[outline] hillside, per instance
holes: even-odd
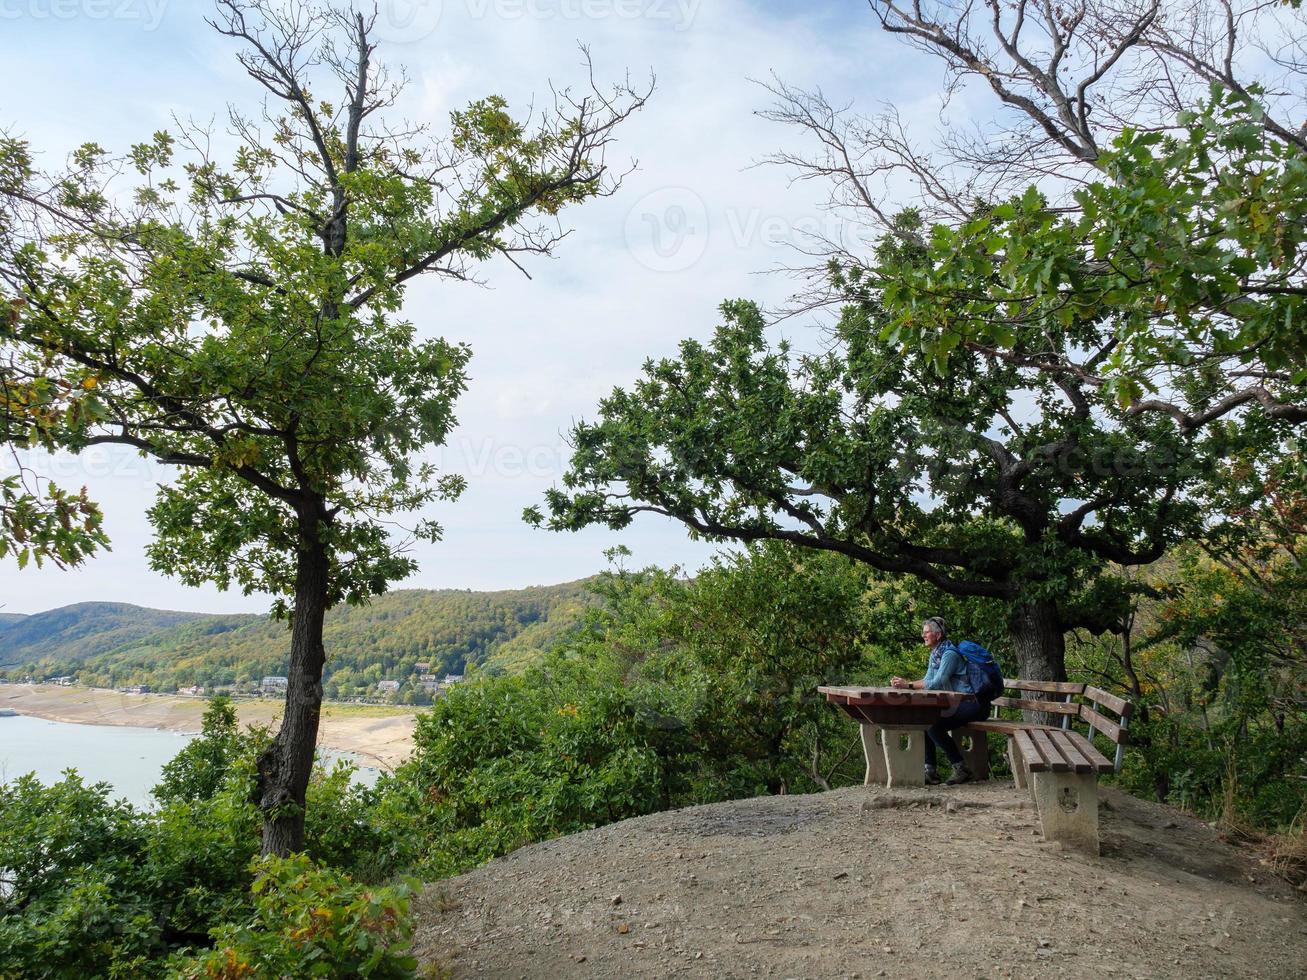
[[[136,646],[160,642],[183,626],[201,624],[200,633],[218,632],[254,622],[262,617],[250,616],[221,616],[152,609],[124,603],[86,602],[62,607],[37,614],[0,618],[0,664],[33,662],[48,657],[71,663]]]
[[[364,607],[338,607],[328,614],[323,633],[329,659],[324,676],[328,697],[358,694],[384,679],[413,680],[418,662],[427,664],[433,674],[462,673],[470,664],[520,668],[577,623],[594,601],[583,582],[492,592],[452,590],[401,590],[380,596]],[[102,686],[144,683],[160,689],[189,686],[252,683],[269,674],[285,674],[290,649],[286,625],[260,616],[217,616],[165,612],[122,604],[84,603],[0,623],[0,664],[21,665],[10,676],[76,674],[82,684]]]
[[[1277,978],[1300,976],[1307,959],[1307,903],[1290,886],[1205,825],[1176,810],[1105,789],[1102,808],[1103,857],[1094,859],[1061,852],[1040,841],[1028,799],[1004,782],[900,792],[854,788],[805,796],[763,797],[654,814],[521,849],[474,872],[429,886],[420,903],[416,949],[424,964],[436,964],[458,978],[626,978],[861,977],[918,978],[1079,976]]]

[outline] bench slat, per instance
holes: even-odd
[[[1079,695],[1085,693],[1085,685],[1080,683],[1030,680],[1018,679],[1004,679],[1005,689],[1049,693]]]
[[[1050,738],[1051,733],[1045,730],[1036,729],[1031,732],[1031,736],[1040,753],[1048,763],[1053,772],[1064,772],[1072,770],[1071,764],[1066,761]]]
[[[1115,771],[1115,764],[1105,756],[1083,735],[1077,732],[1065,733],[1074,744],[1078,752],[1100,773],[1111,773]]]
[[[1079,712],[1079,718],[1099,732],[1105,735],[1115,743],[1120,744],[1124,741],[1124,731],[1118,723],[1101,714],[1087,704],[1081,704]]]
[[[1027,769],[1032,772],[1048,771],[1048,765],[1041,757],[1031,737],[1031,732],[1023,729],[1019,729],[1013,732],[1014,741]]]
[[[1050,730],[1060,730],[1055,726],[1037,725],[1029,723],[999,719],[987,719],[970,723],[961,730],[974,729],[981,732],[994,732],[1010,736],[1019,731],[1028,731],[1038,728]]]
[[[1039,711],[1076,716],[1079,712],[1079,707],[1076,703],[1057,702],[1019,698],[999,697],[993,699],[992,704],[999,707]]]
[[[1113,711],[1118,715],[1124,718],[1130,717],[1132,706],[1131,702],[1096,687],[1086,686],[1084,693],[1085,697]]]
[[[1095,771],[1096,767],[1084,756],[1070,732],[1058,730],[1049,733],[1049,737],[1055,746],[1068,762],[1075,773],[1090,773]]]

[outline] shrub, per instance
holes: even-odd
[[[0,796],[0,936],[0,976],[51,977],[147,975],[142,961],[165,951],[164,924],[156,914],[156,890],[142,857],[151,851],[152,837],[149,818],[123,801],[110,801],[108,783],[87,786],[75,772],[69,770],[62,780],[47,789],[31,773],[14,780]]]
[[[212,980],[265,977],[396,978],[413,976],[418,962],[408,951],[413,929],[409,903],[418,883],[410,879],[392,887],[377,888],[355,883],[348,875],[315,863],[304,854],[281,858],[270,856],[255,860],[250,866],[254,876],[254,913],[247,921],[222,925],[213,931],[214,949],[198,955],[174,957],[170,968],[179,976]]]
[[[190,742],[163,767],[160,783],[153,789],[153,795],[162,802],[178,800],[195,801],[209,799],[218,791],[241,751],[243,738],[239,733],[236,709],[230,697],[222,694],[210,698],[203,716],[201,734]]]

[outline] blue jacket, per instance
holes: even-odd
[[[925,689],[975,693],[968,678],[965,660],[954,644],[950,641],[944,640],[931,651],[924,683]]]

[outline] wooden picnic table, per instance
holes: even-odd
[[[887,687],[822,686],[817,689],[831,703],[837,705],[860,724],[867,766],[865,783],[882,783],[887,786],[924,785],[924,741],[927,729],[962,703],[976,700],[972,693]]]

